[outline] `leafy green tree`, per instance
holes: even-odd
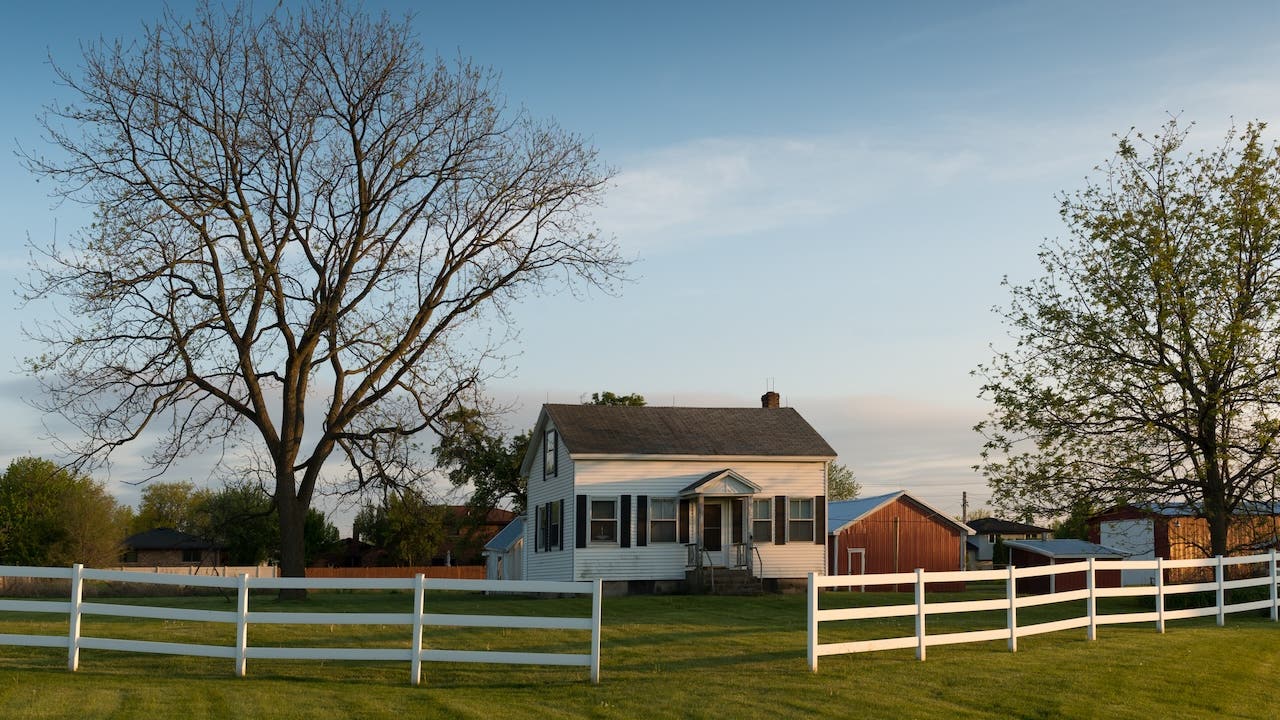
[[[312,565],[321,557],[329,552],[338,544],[340,537],[337,527],[330,522],[325,514],[315,508],[311,508],[308,513],[305,525],[305,535],[308,567]]]
[[[626,267],[612,238],[596,232],[590,211],[608,187],[608,172],[583,138],[533,118],[499,94],[496,73],[461,60],[454,65],[426,53],[409,22],[369,16],[354,3],[319,0],[297,7],[279,3],[262,9],[198,2],[191,18],[167,10],[137,41],[87,42],[80,63],[57,68],[67,96],[42,117],[53,151],[24,157],[31,171],[51,181],[57,194],[92,209],[94,221],[66,247],[51,242],[36,251],[39,266],[28,283],[27,298],[59,302],[66,312],[30,332],[45,348],[28,362],[45,386],[46,407],[81,430],[83,460],[95,461],[157,428],[164,428],[148,457],[161,473],[179,458],[230,438],[248,444],[267,459],[285,576],[303,575],[305,522],[319,480],[336,456],[358,466],[372,442],[411,437],[431,427],[476,390],[498,353],[470,328],[508,317],[505,305],[565,281],[608,287]]]
[[[265,490],[255,484],[228,484],[210,495],[202,504],[198,513],[198,535],[221,544],[226,548],[228,563],[234,565],[256,565],[264,563],[276,557],[279,545],[279,529],[271,497]]]
[[[852,470],[840,463],[832,462],[828,469],[828,480],[827,495],[829,501],[836,501],[856,499],[862,490],[862,486],[856,479]]]
[[[118,564],[129,519],[128,509],[119,505],[102,484],[42,458],[24,457],[11,461],[0,481],[0,562],[7,564],[45,566],[60,566],[78,563],[100,567]]]
[[[433,451],[438,467],[442,469],[454,487],[472,486],[473,491],[468,504],[477,511],[482,512],[510,503],[518,514],[524,511],[526,496],[525,480],[519,472],[530,442],[530,431],[508,438],[502,432],[489,429],[484,416],[477,411],[464,408],[451,413],[446,419],[440,441]]]
[[[1084,540],[1089,540],[1088,519],[1097,513],[1101,509],[1086,499],[1082,499],[1074,503],[1068,515],[1053,522],[1050,527],[1055,538],[1070,538]]]
[[[430,564],[432,558],[451,528],[452,518],[446,506],[431,503],[418,492],[411,489],[389,494],[384,502],[376,504],[366,503],[357,514],[353,524],[353,534],[357,539],[387,551],[387,560],[394,564],[409,566]]]
[[[1003,314],[1014,344],[976,372],[984,379],[982,394],[994,406],[989,418],[977,426],[985,440],[980,468],[992,487],[994,504],[1017,515],[1058,516],[1071,511],[1074,504],[1186,500],[1200,508],[1209,522],[1212,553],[1229,553],[1227,528],[1233,513],[1248,509],[1252,500],[1269,500],[1278,469],[1280,425],[1280,147],[1264,141],[1262,122],[1229,132],[1219,148],[1185,152],[1186,131],[1174,120],[1150,138],[1138,132],[1121,138],[1116,154],[1082,190],[1063,198],[1060,211],[1071,237],[1042,247],[1043,277],[1025,285],[1010,285],[1013,300]]]
[[[601,393],[592,393],[591,400],[583,404],[610,406],[646,406],[646,399],[641,395],[634,393],[623,395],[619,395],[609,391],[605,391]]]
[[[199,535],[204,530],[200,516],[204,505],[214,493],[206,489],[198,489],[189,481],[175,482],[153,482],[145,486],[142,492],[137,513],[132,517],[131,532],[138,533],[157,528],[166,527],[188,533]]]

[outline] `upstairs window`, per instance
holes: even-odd
[[[618,502],[617,498],[609,499],[591,498],[590,503],[590,514],[589,539],[592,544],[618,544]]]
[[[677,501],[673,498],[652,498],[650,502],[649,514],[650,520],[650,534],[649,541],[653,543],[675,543],[677,535]]]
[[[754,499],[752,503],[752,520],[751,525],[752,541],[757,544],[761,543],[772,542],[773,536],[772,503],[770,499]]]
[[[790,541],[807,541],[812,542],[814,538],[814,514],[812,498],[791,498],[789,501],[788,526],[788,537]]]
[[[555,429],[545,431],[544,440],[544,478],[557,475],[557,435]]]

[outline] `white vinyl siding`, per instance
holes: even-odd
[[[530,580],[569,580],[573,578],[575,517],[574,512],[574,464],[562,442],[556,442],[555,462],[557,466],[555,475],[546,476],[543,471],[543,463],[547,456],[540,448],[532,464],[527,482],[524,565],[523,578]],[[554,501],[563,501],[563,526],[560,530],[564,539],[563,550],[557,543],[552,551],[543,551],[537,544],[536,509]],[[554,430],[548,421],[546,430]]]

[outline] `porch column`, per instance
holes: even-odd
[[[703,541],[704,529],[703,531],[704,515],[704,498],[700,493],[697,497],[695,516],[696,522],[693,530],[691,540],[695,543],[698,554],[699,564],[701,561],[701,553],[704,545]]]

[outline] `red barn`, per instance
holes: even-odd
[[[1051,540],[1014,540],[1004,541],[1010,552],[1010,565],[1017,567],[1030,567],[1087,562],[1088,558],[1108,560],[1121,560],[1127,558],[1127,554],[1118,550],[1078,539],[1055,539]],[[1017,583],[1019,592],[1042,594],[1087,589],[1087,572],[1081,571],[1019,579]],[[1121,570],[1095,568],[1095,587],[1121,587]]]
[[[828,504],[828,573],[832,575],[853,575],[912,571],[919,568],[929,571],[964,570],[966,539],[972,532],[970,528],[904,491]],[[964,583],[930,583],[929,590],[963,590]],[[867,590],[908,590],[909,586],[868,586]]]

